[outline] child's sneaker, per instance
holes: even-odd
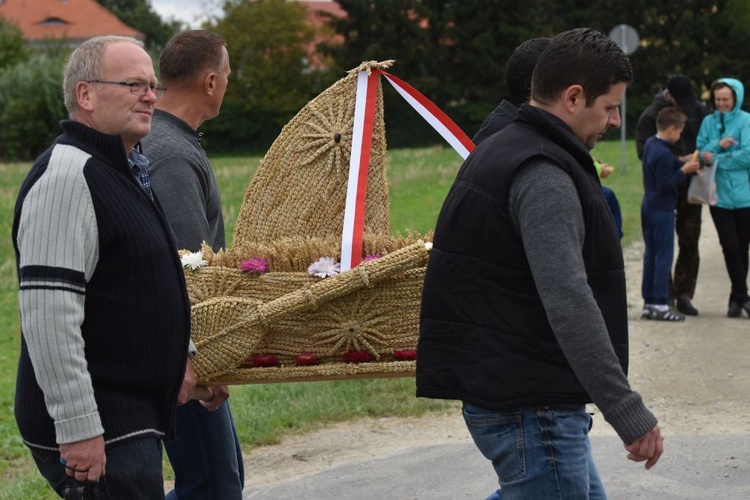
[[[651,307],[651,315],[646,319],[661,321],[668,321],[677,322],[686,320],[683,314],[673,312],[669,309],[663,310],[659,310]]]
[[[653,307],[648,305],[644,305],[642,311],[641,319],[652,319],[653,311],[654,313],[654,309]]]

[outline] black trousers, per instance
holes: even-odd
[[[747,283],[750,242],[750,207],[731,210],[715,207],[710,207],[710,212],[718,234],[724,257],[726,267],[731,283],[731,289],[730,300],[742,304],[749,300]]]
[[[674,270],[670,283],[670,297],[686,297],[692,299],[695,292],[700,262],[699,249],[699,242],[701,227],[702,205],[698,204],[692,204],[687,201],[687,189],[689,185],[689,178],[679,187],[676,211],[675,229],[677,236],[678,254],[675,261]]]

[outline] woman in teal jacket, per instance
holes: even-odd
[[[747,283],[750,242],[750,113],[740,110],[744,97],[744,87],[737,79],[721,78],[711,85],[711,101],[716,109],[703,120],[697,138],[697,145],[704,163],[709,164],[717,162],[716,178],[718,199],[717,205],[710,207],[710,212],[717,230],[731,284],[728,312],[728,317],[740,317],[743,309],[750,317],[750,300]]]

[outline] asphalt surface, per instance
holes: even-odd
[[[349,463],[324,472],[294,479],[263,488],[248,488],[244,494],[244,499],[350,499],[354,500],[411,499],[483,499],[498,486],[490,463],[469,443],[420,447],[380,459]],[[592,436],[595,460],[609,497],[613,499],[676,500],[701,499],[744,500],[750,498],[750,437],[742,435],[675,437],[669,440],[670,453],[665,455],[651,471],[644,471],[641,465],[626,460],[620,440],[613,436]]]
[[[497,487],[496,477],[491,465],[469,441],[449,444],[423,444],[388,456],[350,461],[321,472],[297,477],[293,475],[288,480],[262,487],[247,487],[244,499],[415,499],[483,499]],[[610,499],[685,500],[689,499],[714,500],[750,500],[750,436],[743,433],[712,433],[710,427],[697,425],[696,431],[668,436],[666,444],[667,450],[657,465],[649,471],[645,471],[642,465],[626,459],[622,443],[614,434],[593,434],[591,439],[596,463]],[[705,323],[730,325],[731,330],[740,329],[740,337],[735,336],[733,342],[744,338],[744,332],[750,333],[750,322],[722,319],[726,312],[725,299],[729,287],[718,242],[708,211],[704,210],[701,250],[702,260],[699,287],[703,294],[700,320],[694,319],[695,328],[711,328]],[[635,333],[656,323],[638,319],[636,303],[630,316]],[[739,363],[745,367],[738,373],[744,388],[747,384],[747,354],[743,354]],[[733,348],[747,353],[748,343],[740,346],[724,346],[729,357]],[[671,411],[683,411],[673,404],[667,395],[661,411],[672,405]],[[689,398],[690,388],[675,387],[675,392],[687,391],[678,397]],[[630,308],[639,294],[629,293]],[[597,422],[594,426],[607,426],[605,422]],[[748,391],[744,390],[738,396],[744,398]],[[689,328],[690,317],[682,327]],[[710,303],[707,296],[716,295]]]

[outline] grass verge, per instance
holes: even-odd
[[[232,388],[231,403],[243,449],[247,451],[258,446],[276,443],[285,435],[305,432],[333,423],[362,417],[415,416],[456,407],[455,403],[414,398],[414,380],[410,378],[325,382],[237,386]],[[0,164],[0,226],[3,236],[0,242],[0,333],[0,442],[0,499],[32,498],[37,499],[57,498],[37,473],[27,449],[22,444],[13,415],[15,377],[20,341],[15,260],[11,237],[13,207],[19,187],[29,168],[30,164]],[[404,234],[410,230],[424,234],[432,230],[444,198],[461,164],[461,158],[452,150],[443,146],[389,151],[390,209],[392,231]],[[627,143],[626,170],[621,169],[620,142],[601,142],[593,153],[596,157],[616,167],[615,172],[602,182],[617,192],[623,215],[623,246],[640,239],[640,206],[642,191],[641,169],[632,142]],[[225,157],[212,160],[221,190],[229,246],[246,187],[260,162],[260,157]],[[165,466],[165,476],[170,479],[171,473]]]

